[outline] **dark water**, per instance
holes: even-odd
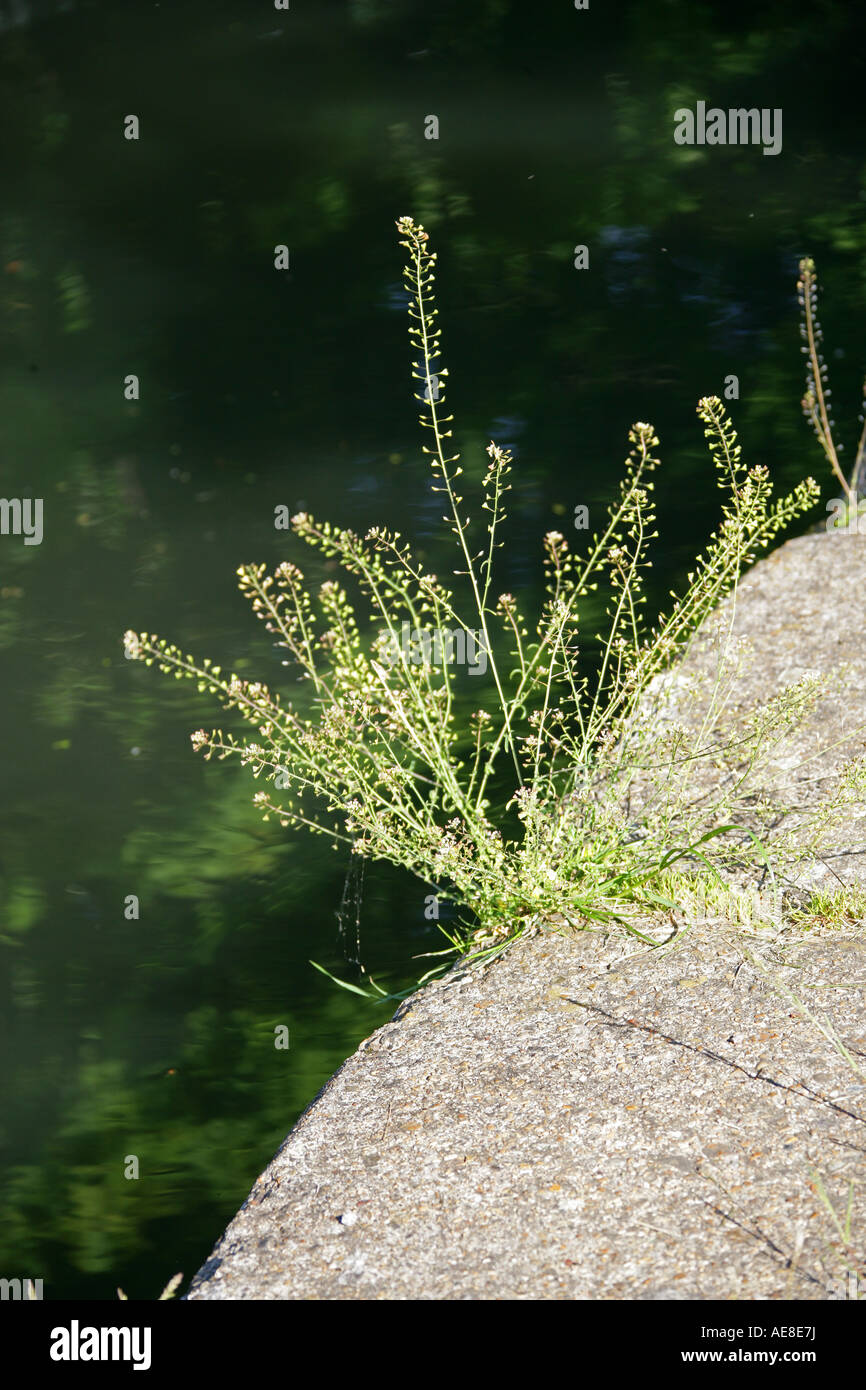
[[[839,429],[851,462],[866,344],[866,161],[863,142],[864,26],[850,5],[755,5],[744,22],[729,8],[681,3],[529,7],[511,0],[423,5],[413,0],[305,4],[17,4],[0,2],[0,460],[3,496],[44,498],[43,544],[0,535],[0,1008],[2,1012],[0,1277],[43,1278],[46,1297],[153,1297],[176,1269],[191,1275],[300,1110],[386,1011],[338,991],[308,965],[310,957],[355,980],[357,959],[393,990],[421,973],[410,957],[446,944],[423,915],[425,887],[378,865],[352,884],[344,857],[258,819],[244,770],[195,757],[188,733],[221,718],[203,697],[122,658],[124,629],[160,631],[196,653],[274,680],[277,660],[233,584],[239,562],[299,557],[272,522],[280,502],[362,528],[378,523],[400,527],[434,564],[443,552],[415,425],[394,218],[409,212],[435,236],[451,406],[469,480],[481,476],[487,439],[513,444],[517,466],[501,589],[532,585],[542,534],[588,504],[594,526],[616,486],[630,422],[649,418],[663,438],[654,596],[662,602],[714,525],[717,498],[694,404],[737,374],[741,398],[731,406],[748,458],[767,464],[781,488],[812,470],[836,493],[798,409],[802,388],[794,281],[800,255],[817,258]],[[784,149],[677,147],[671,113],[697,103],[783,109]],[[123,400],[126,374],[140,376],[141,401]],[[274,271],[274,245],[290,247],[290,271]],[[574,270],[574,246],[589,246],[590,270]],[[140,117],[139,141],[122,138],[126,115]],[[424,140],[427,115],[439,116],[440,139]],[[290,1028],[290,1049],[274,1049],[277,1026]],[[138,1156],[140,1179],[124,1178],[126,1156]],[[138,921],[123,913],[128,894],[141,901]]]

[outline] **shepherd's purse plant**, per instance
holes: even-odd
[[[817,314],[818,278],[814,260],[808,256],[800,260],[797,287],[801,316],[800,332],[803,343],[801,350],[806,359],[806,387],[801,406],[831,469],[844,494],[844,511],[835,521],[836,526],[845,526],[863,510],[864,497],[858,496],[866,487],[866,379],[863,384],[860,421],[862,425],[850,479],[844,475],[839,456],[845,446],[836,444],[833,435],[834,425],[829,400],[830,392],[827,367],[822,351],[823,334]]]
[[[650,628],[645,619],[647,546],[656,534],[652,478],[659,441],[650,423],[633,424],[619,494],[579,555],[556,530],[544,536],[545,601],[531,622],[512,593],[498,593],[494,575],[513,472],[510,451],[491,441],[480,495],[481,526],[467,518],[459,456],[451,452],[452,417],[443,412],[446,369],[439,364],[441,336],[434,301],[434,255],[424,228],[405,216],[397,223],[404,252],[413,367],[428,460],[457,558],[453,584],[425,571],[400,533],[376,526],[363,535],[302,513],[291,519],[295,536],[347,576],[347,586],[330,577],[312,594],[299,567],[287,558],[271,575],[260,563],[239,566],[239,587],[303,682],[295,700],[191,656],[154,634],[126,632],[126,653],[179,678],[188,677],[253,727],[247,739],[221,729],[193,733],[192,744],[208,758],[237,756],[264,785],[253,797],[266,819],[323,834],[355,855],[403,866],[460,909],[451,945],[483,955],[549,918],[579,927],[615,920],[639,935],[640,914],[677,905],[677,891],[691,874],[715,875],[745,864],[765,869],[804,856],[814,841],[785,831],[784,812],[753,790],[756,775],[791,728],[812,709],[824,685],[820,676],[805,677],[753,712],[744,727],[724,733],[721,719],[733,672],[726,652],[697,731],[662,717],[664,674],[748,564],[794,519],[814,505],[820,492],[811,477],[777,500],[765,467],[744,465],[734,429],[719,398],[705,397],[697,407],[723,499],[720,524],[689,574],[686,590]],[[423,642],[421,659],[400,640],[405,626],[478,642],[491,698],[470,715],[465,702],[480,686],[446,660],[435,663]],[[815,811],[814,835],[866,785],[863,763],[853,763],[831,803]],[[600,595],[607,600],[607,631],[595,650],[581,625]],[[716,791],[709,799],[691,794],[695,765],[702,759],[716,770]]]

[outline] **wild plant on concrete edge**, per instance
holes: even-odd
[[[862,426],[850,479],[846,478],[838,457],[844,446],[835,444],[833,436],[834,424],[828,399],[830,392],[827,368],[822,350],[823,334],[817,314],[818,281],[814,259],[806,257],[799,262],[798,297],[801,310],[801,336],[804,345],[801,350],[806,358],[806,389],[801,404],[804,416],[808,420],[826,458],[845,495],[846,514],[839,524],[847,524],[849,512],[858,513],[858,492],[866,491],[866,379],[863,384]]]
[[[197,730],[191,741],[207,758],[236,756],[269,786],[253,796],[265,816],[324,835],[356,855],[403,866],[460,908],[461,931],[448,939],[459,950],[491,951],[552,916],[578,927],[615,920],[641,936],[633,916],[676,903],[677,874],[745,863],[769,864],[758,804],[756,829],[734,819],[761,759],[816,702],[823,680],[808,676],[756,711],[748,729],[720,743],[713,719],[726,678],[723,665],[699,737],[676,724],[645,713],[648,694],[740,574],[791,520],[813,506],[820,492],[811,477],[777,501],[766,468],[744,466],[733,427],[719,398],[704,397],[697,407],[724,500],[720,524],[689,575],[687,590],[650,629],[644,619],[647,545],[656,534],[652,492],[658,440],[650,423],[634,423],[621,486],[604,523],[578,555],[556,530],[544,537],[546,600],[531,625],[514,596],[493,587],[513,463],[508,450],[490,442],[481,498],[482,525],[476,528],[465,513],[458,454],[449,453],[453,418],[446,414],[434,282],[435,257],[423,227],[404,216],[397,224],[405,254],[413,369],[428,443],[423,446],[458,557],[453,588],[423,568],[400,533],[376,526],[363,536],[302,513],[291,519],[296,537],[343,570],[353,590],[330,578],[312,595],[298,566],[287,559],[270,575],[263,564],[239,566],[239,587],[301,678],[301,694],[292,702],[207,660],[198,662],[155,634],[126,632],[126,654],[196,683],[253,727],[253,737]],[[490,700],[469,718],[464,712],[466,682],[453,664],[409,655],[399,639],[405,622],[413,629],[477,637],[487,662]],[[606,593],[608,623],[596,669],[587,676],[578,651],[582,604]],[[735,769],[716,798],[695,805],[688,786],[695,762],[701,758]],[[866,779],[858,763],[838,800],[852,799]]]

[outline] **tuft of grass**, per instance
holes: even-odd
[[[855,886],[831,891],[811,892],[803,908],[793,908],[789,914],[791,922],[807,929],[813,926],[843,928],[853,925],[866,926],[866,889]]]
[[[721,720],[735,674],[726,641],[700,728],[688,728],[671,715],[682,693],[669,668],[742,571],[795,518],[811,510],[820,491],[811,477],[777,500],[766,467],[745,465],[734,427],[718,397],[703,397],[696,406],[722,499],[720,521],[667,613],[648,623],[644,580],[656,531],[653,492],[659,438],[647,421],[633,424],[619,490],[600,526],[578,551],[556,530],[543,537],[545,601],[531,620],[514,594],[496,592],[495,575],[513,474],[510,451],[491,440],[476,497],[480,519],[469,516],[463,466],[453,448],[434,289],[436,257],[423,227],[405,216],[397,224],[405,261],[412,368],[426,458],[454,552],[450,579],[426,571],[401,533],[376,525],[364,535],[302,512],[291,520],[295,538],[342,575],[311,588],[297,564],[287,558],[271,575],[261,563],[240,565],[239,588],[295,673],[290,700],[207,659],[198,661],[154,633],[125,633],[126,654],[179,679],[188,678],[253,728],[246,738],[218,728],[192,734],[193,746],[208,758],[236,758],[267,786],[252,798],[265,818],[320,834],[366,859],[385,859],[408,870],[460,909],[449,948],[483,958],[555,915],[576,928],[614,922],[653,945],[637,926],[642,914],[672,910],[700,876],[724,892],[726,872],[757,866],[775,886],[775,868],[809,852],[780,826],[786,813],[753,788],[769,756],[811,710],[825,687],[824,677],[807,675],[750,713],[744,728],[724,730]],[[815,813],[816,834],[866,789],[866,759],[849,766],[836,793]],[[696,799],[692,784],[701,765],[718,773],[716,791]],[[584,631],[598,594],[607,598],[605,634]],[[459,652],[475,654],[474,681],[459,665]]]

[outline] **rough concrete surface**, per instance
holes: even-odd
[[[458,971],[417,993],[340,1068],[295,1126],[191,1285],[190,1299],[824,1299],[851,1296],[845,1264],[858,1270],[866,1293],[866,931],[863,924],[803,933],[785,926],[746,933],[729,922],[703,920],[684,926],[655,952],[616,933],[542,931],[482,969]],[[810,755],[843,737],[850,743],[799,768],[795,759],[779,769],[805,803],[824,792],[840,762],[863,749],[850,732],[866,719],[866,538],[811,535],[791,541],[754,567],[740,585],[734,630],[754,637],[760,658],[739,691],[745,706],[805,670],[849,662],[844,685],[801,736]],[[864,814],[860,806],[809,882],[866,882]],[[830,1202],[843,1222],[851,1198],[850,1231],[844,1240],[827,1207]],[[828,1034],[845,1041],[847,1062]],[[703,660],[698,646],[685,663]]]

